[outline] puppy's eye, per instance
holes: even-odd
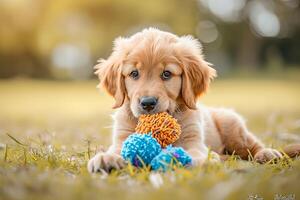
[[[162,80],[168,80],[172,77],[172,73],[169,71],[163,71],[163,73],[161,75]]]
[[[139,74],[138,70],[134,70],[128,75],[131,77],[136,80],[139,78]]]

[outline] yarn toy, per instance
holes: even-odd
[[[151,115],[150,114],[146,115],[140,115],[138,123],[135,129],[136,132],[139,133],[147,134],[151,132],[152,133],[152,137],[156,138],[159,144],[164,148],[169,145],[175,142],[179,137],[181,133],[181,128],[176,119],[174,118],[166,112],[161,112],[163,113],[159,113]]]
[[[182,147],[173,147],[170,145],[171,146],[167,146],[167,148],[162,150],[151,162],[150,165],[152,170],[156,171],[160,170],[165,172],[166,171],[171,168],[171,169],[177,166],[186,166],[191,165],[192,161],[192,160],[191,156],[187,154]]]
[[[150,164],[154,157],[158,155],[162,150],[161,147],[157,141],[149,134],[139,134],[135,133],[135,134],[130,135],[123,143],[121,154],[122,157],[126,160],[133,164],[134,166],[139,167],[145,166]]]
[[[181,133],[181,129],[179,123],[178,125],[177,120],[167,113],[165,112],[151,115],[141,115],[138,122],[137,126],[135,130],[136,132],[128,137],[123,143],[121,151],[121,156],[126,160],[136,167],[151,166],[151,169],[155,171],[165,171],[169,169],[173,169],[175,165],[176,166],[186,166],[191,164],[192,160],[190,156],[185,152],[183,148],[179,147],[172,147],[171,144],[175,142],[179,137]]]

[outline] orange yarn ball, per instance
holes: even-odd
[[[137,133],[147,134],[147,133],[151,132],[153,137],[157,140],[160,145],[164,148],[169,145],[175,142],[179,137],[181,133],[181,128],[176,119],[174,118],[166,112],[161,112],[163,113],[159,113],[151,115],[149,114],[140,116],[139,119],[138,123],[135,129]]]

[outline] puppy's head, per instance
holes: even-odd
[[[172,114],[177,110],[178,106],[183,104],[190,109],[196,109],[196,104],[198,97],[206,91],[212,78],[217,74],[214,69],[210,67],[208,63],[203,60],[200,43],[191,36],[178,37],[172,34],[151,28],[135,34],[128,38],[119,38],[115,40],[113,52],[107,60],[100,60],[100,62],[95,68],[97,69],[96,73],[100,80],[100,85],[106,89],[108,93],[115,98],[115,103],[114,108],[120,107],[128,100],[133,116],[137,117],[141,114],[162,112],[166,111]]]

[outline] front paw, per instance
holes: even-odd
[[[193,157],[192,160],[192,166],[194,167],[201,166],[205,163],[206,159],[201,157]]]
[[[215,164],[220,162],[221,160],[219,154],[218,154],[214,152],[210,152],[207,156],[194,157],[192,160],[192,165],[195,166],[202,166],[204,164]]]
[[[281,158],[282,158],[282,154],[278,151],[274,149],[269,148],[265,148],[261,150],[255,154],[254,159],[256,161],[259,163],[265,163],[271,160],[275,160]]]
[[[216,153],[212,151],[210,152],[209,152],[207,160],[209,163],[217,163],[221,162],[221,158],[220,158],[219,154]]]
[[[108,173],[109,173],[114,169],[118,170],[124,168],[126,164],[126,162],[120,155],[113,153],[99,152],[101,153],[97,153],[93,158],[89,160],[87,168],[90,173],[102,172],[103,170]]]

